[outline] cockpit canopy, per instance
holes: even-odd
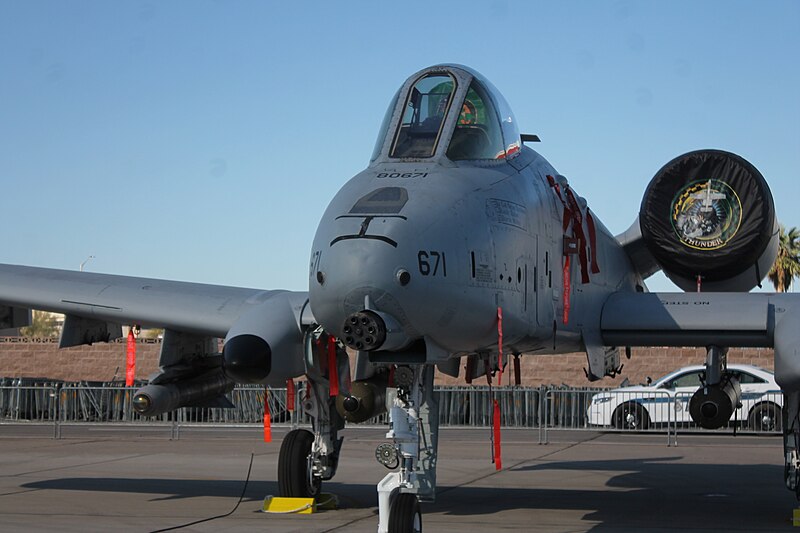
[[[409,78],[395,96],[384,119],[372,160],[423,159],[444,156],[453,161],[470,160],[499,160],[513,157],[520,150],[520,135],[509,107],[500,93],[478,73],[462,66],[441,65],[425,69]]]

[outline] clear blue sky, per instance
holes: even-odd
[[[457,61],[481,71],[505,94],[523,131],[543,138],[537,149],[566,176],[613,233],[623,232],[634,219],[648,180],[669,159],[692,149],[713,147],[737,152],[759,167],[771,186],[782,223],[800,227],[800,1],[691,1],[521,2],[506,1],[310,2],[141,2],[0,0],[0,183],[3,229],[1,262],[74,269],[90,254],[97,256],[85,266],[92,271],[265,288],[306,289],[309,248],[321,213],[338,187],[367,164],[382,115],[395,89],[413,72],[436,63]],[[655,280],[651,289],[668,290],[667,282]]]

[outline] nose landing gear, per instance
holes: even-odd
[[[379,517],[378,533],[409,533],[422,531],[422,520],[419,501],[433,501],[435,497],[438,432],[438,400],[433,390],[434,367],[430,365],[414,365],[408,368],[412,371],[411,380],[407,386],[398,384],[397,393],[389,410],[390,430],[386,436],[393,440],[390,445],[378,448],[385,453],[377,455],[378,460],[387,467],[398,465],[401,470],[387,474],[378,485]],[[397,460],[392,457],[396,452]],[[397,451],[391,454],[391,448]]]
[[[389,469],[400,469],[386,475],[377,486],[379,506],[379,533],[416,533],[422,531],[421,501],[433,502],[435,498],[438,433],[438,398],[433,389],[435,367],[429,364],[403,365],[396,377],[396,394],[389,401],[390,430],[385,436],[392,441],[377,448],[376,459]],[[331,384],[323,373],[321,362],[324,356],[315,347],[326,344],[328,335],[319,328],[306,334],[306,374],[311,393],[302,400],[303,410],[311,417],[313,432],[297,429],[290,432],[282,444],[279,459],[279,487],[281,496],[296,497],[315,497],[319,495],[322,482],[331,479],[336,471],[343,438],[338,437],[338,431],[344,427],[344,420],[337,411],[334,398],[330,397]],[[347,356],[341,345],[336,346],[336,360],[341,375],[350,370]]]

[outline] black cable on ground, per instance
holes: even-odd
[[[237,510],[245,495],[249,481],[254,457],[254,453],[251,453],[251,456],[247,474],[241,494],[236,504],[232,510],[227,513],[199,520],[176,526],[153,531],[150,533],[158,533],[180,529],[202,523],[229,516]]]

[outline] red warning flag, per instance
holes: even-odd
[[[504,364],[503,347],[503,325],[502,323],[503,319],[502,308],[498,306],[497,310],[498,330],[498,363],[499,369],[498,382],[498,386],[502,386],[502,380]]]
[[[498,471],[502,469],[501,450],[501,433],[500,429],[501,421],[501,416],[500,407],[498,402],[495,398],[493,401],[493,421],[494,443],[493,441],[494,449],[494,459],[495,467]]]
[[[581,282],[584,284],[589,283],[590,280],[588,272],[586,237],[583,228],[583,217],[581,213],[580,207],[571,189],[567,187],[565,191],[570,210],[572,221],[573,234],[578,240],[578,250],[581,275]]]
[[[136,359],[136,340],[133,332],[133,328],[130,328],[127,338],[126,353],[126,386],[129,387],[134,386]]]
[[[287,395],[286,400],[287,410],[291,412],[294,411],[295,400],[295,396],[296,392],[294,380],[289,378],[287,381]]]
[[[328,361],[329,379],[330,397],[336,397],[339,393],[339,385],[336,350],[336,339],[332,336],[328,336]]]
[[[271,430],[271,416],[269,404],[269,393],[267,389],[265,389],[264,396],[264,413],[263,417],[264,435],[264,442],[270,443],[272,439]]]

